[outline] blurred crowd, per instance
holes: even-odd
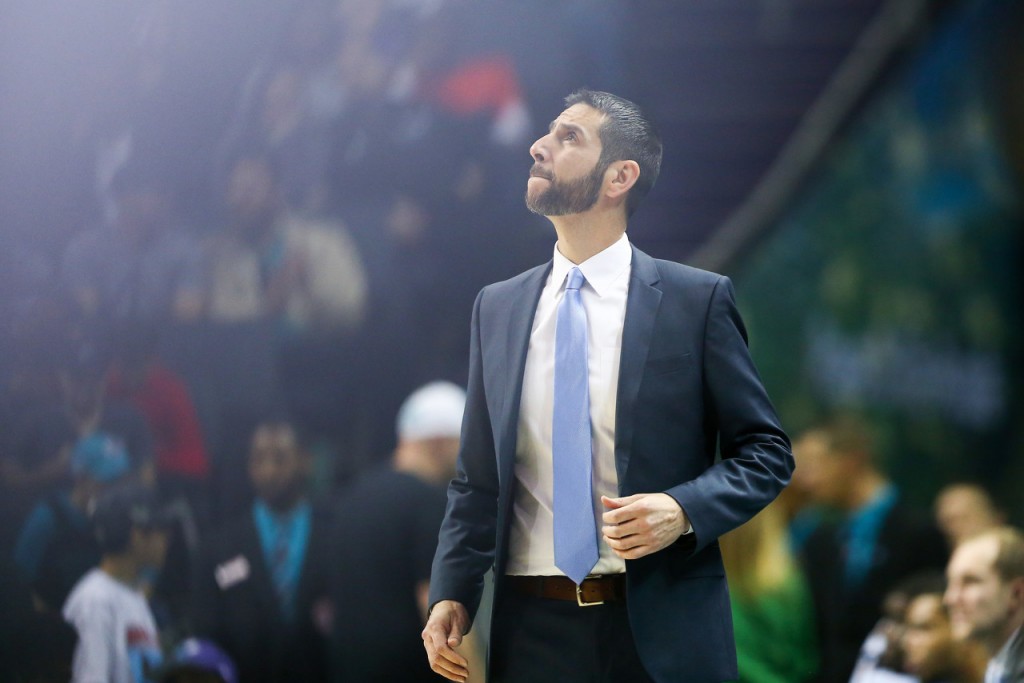
[[[731,590],[741,681],[756,683],[815,681],[826,683],[997,683],[1024,681],[1024,534],[1007,524],[1006,517],[984,488],[972,482],[952,482],[935,493],[933,510],[923,510],[910,503],[884,471],[878,438],[871,423],[858,413],[839,413],[793,438],[796,469],[792,483],[776,501],[747,524],[720,539]]]
[[[428,671],[418,640],[427,577],[461,416],[455,384],[430,385],[426,398],[403,404],[412,390],[438,377],[459,382],[465,374],[471,301],[481,286],[531,263],[531,217],[521,205],[539,101],[551,111],[577,79],[612,88],[622,79],[613,4],[566,0],[549,9],[566,40],[541,52],[521,46],[515,20],[547,5],[538,1],[496,6],[464,0],[250,0],[223,3],[107,0],[51,17],[74,45],[40,39],[53,54],[27,53],[24,77],[51,82],[52,119],[21,121],[28,139],[37,134],[45,184],[13,202],[2,226],[14,239],[0,251],[0,647],[0,681],[117,680],[128,670],[134,680],[414,680]],[[345,557],[371,545],[378,551],[366,567]],[[231,661],[231,674],[209,679],[220,664]],[[110,648],[123,628],[129,647]],[[360,519],[358,529],[335,518]]]
[[[327,484],[313,433],[279,404],[254,418],[229,478],[239,485],[238,500],[229,508],[211,482],[211,459],[186,384],[158,361],[151,336],[123,326],[107,346],[84,338],[59,360],[51,398],[39,389],[7,395],[5,445],[22,459],[6,457],[0,626],[0,676],[9,681],[240,682],[433,680],[418,636],[426,615],[430,567],[458,450],[465,391],[448,381],[431,382],[406,397],[393,419],[395,445],[390,456],[341,483]],[[932,512],[911,506],[884,472],[871,424],[855,414],[841,414],[794,436],[796,475],[781,497],[748,523],[720,539],[730,586],[741,681],[752,683],[833,682],[870,683],[998,683],[1024,681],[1024,538],[980,485],[954,482],[936,493]],[[471,637],[462,647],[482,671],[483,645]]]
[[[0,613],[0,678],[14,682],[67,681],[121,683],[211,681],[215,683],[307,681],[403,681],[432,680],[418,637],[425,617],[430,567],[445,503],[446,483],[453,477],[466,392],[455,384],[439,381],[422,386],[404,401],[395,420],[396,445],[392,457],[368,469],[328,497],[314,495],[315,465],[308,432],[284,412],[269,412],[256,421],[235,477],[250,484],[249,503],[212,520],[201,440],[193,443],[168,412],[155,421],[134,402],[114,400],[91,373],[91,392],[80,391],[81,404],[68,403],[34,414],[47,433],[67,428],[67,440],[59,449],[64,464],[47,487],[40,484],[23,523],[15,530],[14,551],[0,562],[4,609]],[[172,472],[159,455],[178,445],[193,458],[195,472]],[[479,645],[469,640],[463,647],[468,656],[479,658]],[[91,426],[81,435],[84,416]],[[186,399],[181,415],[190,416]]]
[[[2,227],[15,239],[0,254],[0,373],[5,379],[26,371],[38,356],[64,355],[58,344],[90,336],[117,337],[123,324],[151,329],[162,361],[183,378],[196,406],[216,482],[222,460],[238,459],[252,416],[282,402],[339,456],[337,478],[343,481],[387,451],[393,443],[389,418],[410,389],[435,377],[463,378],[472,298],[483,285],[531,265],[550,232],[524,209],[521,200],[541,104],[545,115],[579,82],[613,88],[622,81],[614,3],[565,0],[551,8],[565,40],[539,53],[516,39],[524,17],[543,3],[527,2],[495,7],[470,0],[261,0],[220,3],[104,0],[79,16],[98,31],[72,31],[82,63],[63,53],[48,56],[60,65],[53,120],[23,122],[47,142],[36,151],[46,177],[46,190],[14,200]],[[230,35],[210,36],[211,27],[232,28]],[[597,31],[603,38],[600,46],[583,38]]]
[[[463,392],[453,383],[464,376],[471,300],[480,286],[533,262],[524,250],[522,193],[538,111],[554,110],[562,93],[584,82],[615,91],[622,80],[614,4],[578,1],[509,3],[505,10],[462,0],[321,0],[281,3],[267,43],[230,84],[227,112],[198,119],[179,94],[195,73],[176,63],[188,42],[179,2],[136,2],[123,42],[133,46],[108,74],[86,72],[66,134],[67,157],[51,188],[60,239],[21,244],[3,252],[0,345],[0,680],[13,681],[196,681],[223,683],[432,680],[419,640],[430,564],[458,442]],[[936,492],[934,515],[913,508],[883,471],[870,423],[845,415],[794,436],[797,475],[781,499],[723,540],[743,682],[1021,681],[1024,548],[984,489],[962,482]],[[566,39],[535,55],[516,53],[511,15],[541,9]]]

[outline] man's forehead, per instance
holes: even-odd
[[[987,503],[984,494],[980,491],[972,487],[961,486],[959,487],[950,488],[942,493],[939,497],[939,504],[962,505],[971,505],[982,506]]]
[[[951,573],[972,574],[993,572],[998,549],[998,545],[995,539],[987,538],[970,539],[966,541],[955,551],[950,563]]]
[[[598,110],[584,103],[576,103],[563,111],[556,119],[551,122],[550,127],[552,130],[560,124],[571,125],[596,133],[603,120],[605,115]]]

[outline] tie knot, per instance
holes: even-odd
[[[573,267],[569,273],[566,288],[568,290],[570,289],[579,290],[585,281],[582,271],[577,267]]]

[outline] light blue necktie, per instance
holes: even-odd
[[[554,483],[553,500],[555,565],[579,586],[598,561],[597,527],[595,522],[592,493],[592,447],[589,402],[587,334],[587,319],[580,292],[584,279],[582,272],[574,267],[569,273],[565,292],[557,312],[552,446]]]

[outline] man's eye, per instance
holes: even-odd
[[[571,142],[575,142],[577,139],[576,133],[574,132],[569,132],[565,135],[564,139]]]

